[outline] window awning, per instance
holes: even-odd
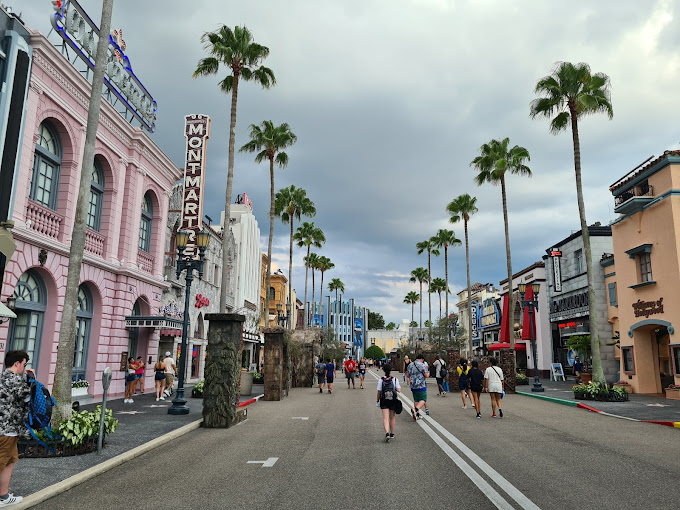
[[[0,302],[0,317],[4,317],[9,318],[16,319],[16,314],[6,306]]]
[[[164,316],[125,316],[125,328],[147,328],[171,330],[179,330],[180,334],[183,327],[183,320]]]

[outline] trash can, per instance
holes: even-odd
[[[240,395],[251,395],[252,391],[253,380],[253,376],[252,372],[249,372],[245,370],[241,370],[240,375]]]

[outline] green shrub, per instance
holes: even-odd
[[[516,373],[516,385],[525,385],[530,384],[526,375],[520,373]]]
[[[89,411],[73,412],[72,417],[67,420],[63,420],[58,423],[54,429],[57,433],[74,446],[79,446],[88,438],[98,435],[100,423],[102,406],[98,405],[94,411]],[[104,416],[104,422],[106,434],[114,433],[119,423],[119,420],[113,418],[113,413],[111,409],[106,409]]]
[[[264,380],[264,374],[261,372],[253,372],[253,383],[258,384],[262,384]]]
[[[204,380],[200,380],[193,388],[193,391],[199,393],[203,394],[204,385],[205,381]]]
[[[385,353],[384,352],[379,346],[375,345],[371,345],[371,346],[367,348],[364,354],[365,357],[368,358],[377,359],[381,359],[385,357]]]
[[[89,382],[85,380],[77,380],[79,381],[74,381],[72,384],[72,388],[85,388],[89,387]]]
[[[606,385],[591,382],[588,384],[584,384],[576,385],[572,387],[573,392],[576,399],[603,401],[613,402],[628,401],[628,392],[625,388],[619,387],[613,387]]]

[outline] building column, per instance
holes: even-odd
[[[514,392],[514,388],[516,387],[516,371],[515,354],[513,350],[507,349],[500,349],[500,358],[499,365],[503,372],[504,379],[508,390]]]
[[[276,327],[274,328],[264,328],[263,333],[265,338],[264,353],[264,395],[263,399],[266,401],[278,401],[283,399],[287,394],[287,382],[288,378],[287,361],[287,354],[284,343],[284,332],[283,328]]]

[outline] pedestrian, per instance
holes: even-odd
[[[6,352],[4,362],[5,369],[0,376],[0,507],[18,504],[24,499],[20,496],[16,496],[9,492],[9,486],[14,465],[19,460],[17,447],[19,436],[26,436],[28,432],[25,424],[28,416],[30,396],[30,387],[23,376],[24,372],[31,374],[35,380],[36,376],[34,369],[25,368],[30,356],[24,351],[14,350]]]
[[[355,389],[355,379],[356,363],[350,355],[346,361],[345,360],[344,366],[345,376],[347,380],[348,388],[350,388],[350,380],[353,389]]]
[[[490,358],[491,366],[487,368],[484,374],[484,388],[490,394],[492,409],[492,418],[496,418],[496,406],[498,409],[499,417],[503,418],[503,411],[501,408],[501,395],[504,391],[504,381],[503,372],[496,366],[498,361],[494,358]]]
[[[325,373],[325,378],[328,385],[328,393],[331,394],[332,390],[336,367],[335,363],[331,361],[332,360],[327,358],[325,368],[326,368]]]
[[[430,415],[429,410],[427,407],[427,393],[426,378],[430,376],[428,367],[423,354],[418,354],[415,361],[409,364],[408,369],[408,376],[410,387],[413,397],[414,405],[415,409],[410,409],[414,420],[421,418],[420,409],[425,408],[425,414]]]
[[[160,400],[165,400],[165,395],[162,394],[165,390],[165,364],[159,356],[157,363],[153,367],[153,379],[156,386],[156,403]]]
[[[457,370],[459,381],[458,385],[461,395],[463,405],[463,409],[467,409],[466,400],[466,395],[469,388],[469,380],[468,375],[469,369],[465,358],[461,358],[458,365]],[[472,398],[468,396],[470,400],[473,407],[476,405],[472,402]]]
[[[134,389],[137,383],[137,379],[135,373],[137,369],[137,365],[133,356],[128,357],[128,366],[126,378],[126,387],[125,394],[124,403],[132,403],[134,402],[132,398],[134,394]]]
[[[165,383],[165,388],[164,396],[168,397],[172,394],[173,390],[174,378],[177,374],[176,366],[170,351],[165,351],[165,357],[162,362],[166,365],[165,376],[166,376]]]
[[[144,378],[145,364],[141,356],[137,357],[135,373],[136,379],[136,387],[139,388],[139,393],[142,394],[144,393]],[[137,391],[134,392],[137,393]]]
[[[443,386],[444,381],[443,370],[445,367],[445,363],[439,354],[436,354],[434,364],[433,362],[433,367],[435,371],[435,377],[437,382],[438,388],[438,396],[446,397],[446,393]]]
[[[408,355],[406,355],[404,359],[402,370],[403,374],[403,381],[406,382],[407,378],[407,371],[408,367],[411,362],[411,361]]]
[[[360,389],[364,389],[364,382],[366,374],[367,364],[366,358],[362,356],[358,366],[358,372],[360,380]]]
[[[575,377],[575,379],[577,384],[581,384],[582,382],[582,378],[583,364],[580,360],[579,356],[576,356],[574,360],[573,369]]]
[[[389,442],[390,439],[394,439],[394,435],[396,418],[396,411],[398,395],[401,391],[400,385],[398,379],[390,375],[391,371],[391,364],[387,363],[382,367],[385,374],[378,382],[377,389],[377,404],[380,408],[383,416],[383,424],[385,432],[385,442]]]
[[[478,367],[478,360],[473,360],[467,374],[468,376],[470,391],[474,400],[473,406],[476,410],[476,418],[481,418],[480,396],[484,386],[484,374]]]
[[[321,358],[319,358],[318,362],[315,368],[316,373],[319,387],[319,392],[323,394],[323,388],[325,384],[326,380],[326,366]]]

